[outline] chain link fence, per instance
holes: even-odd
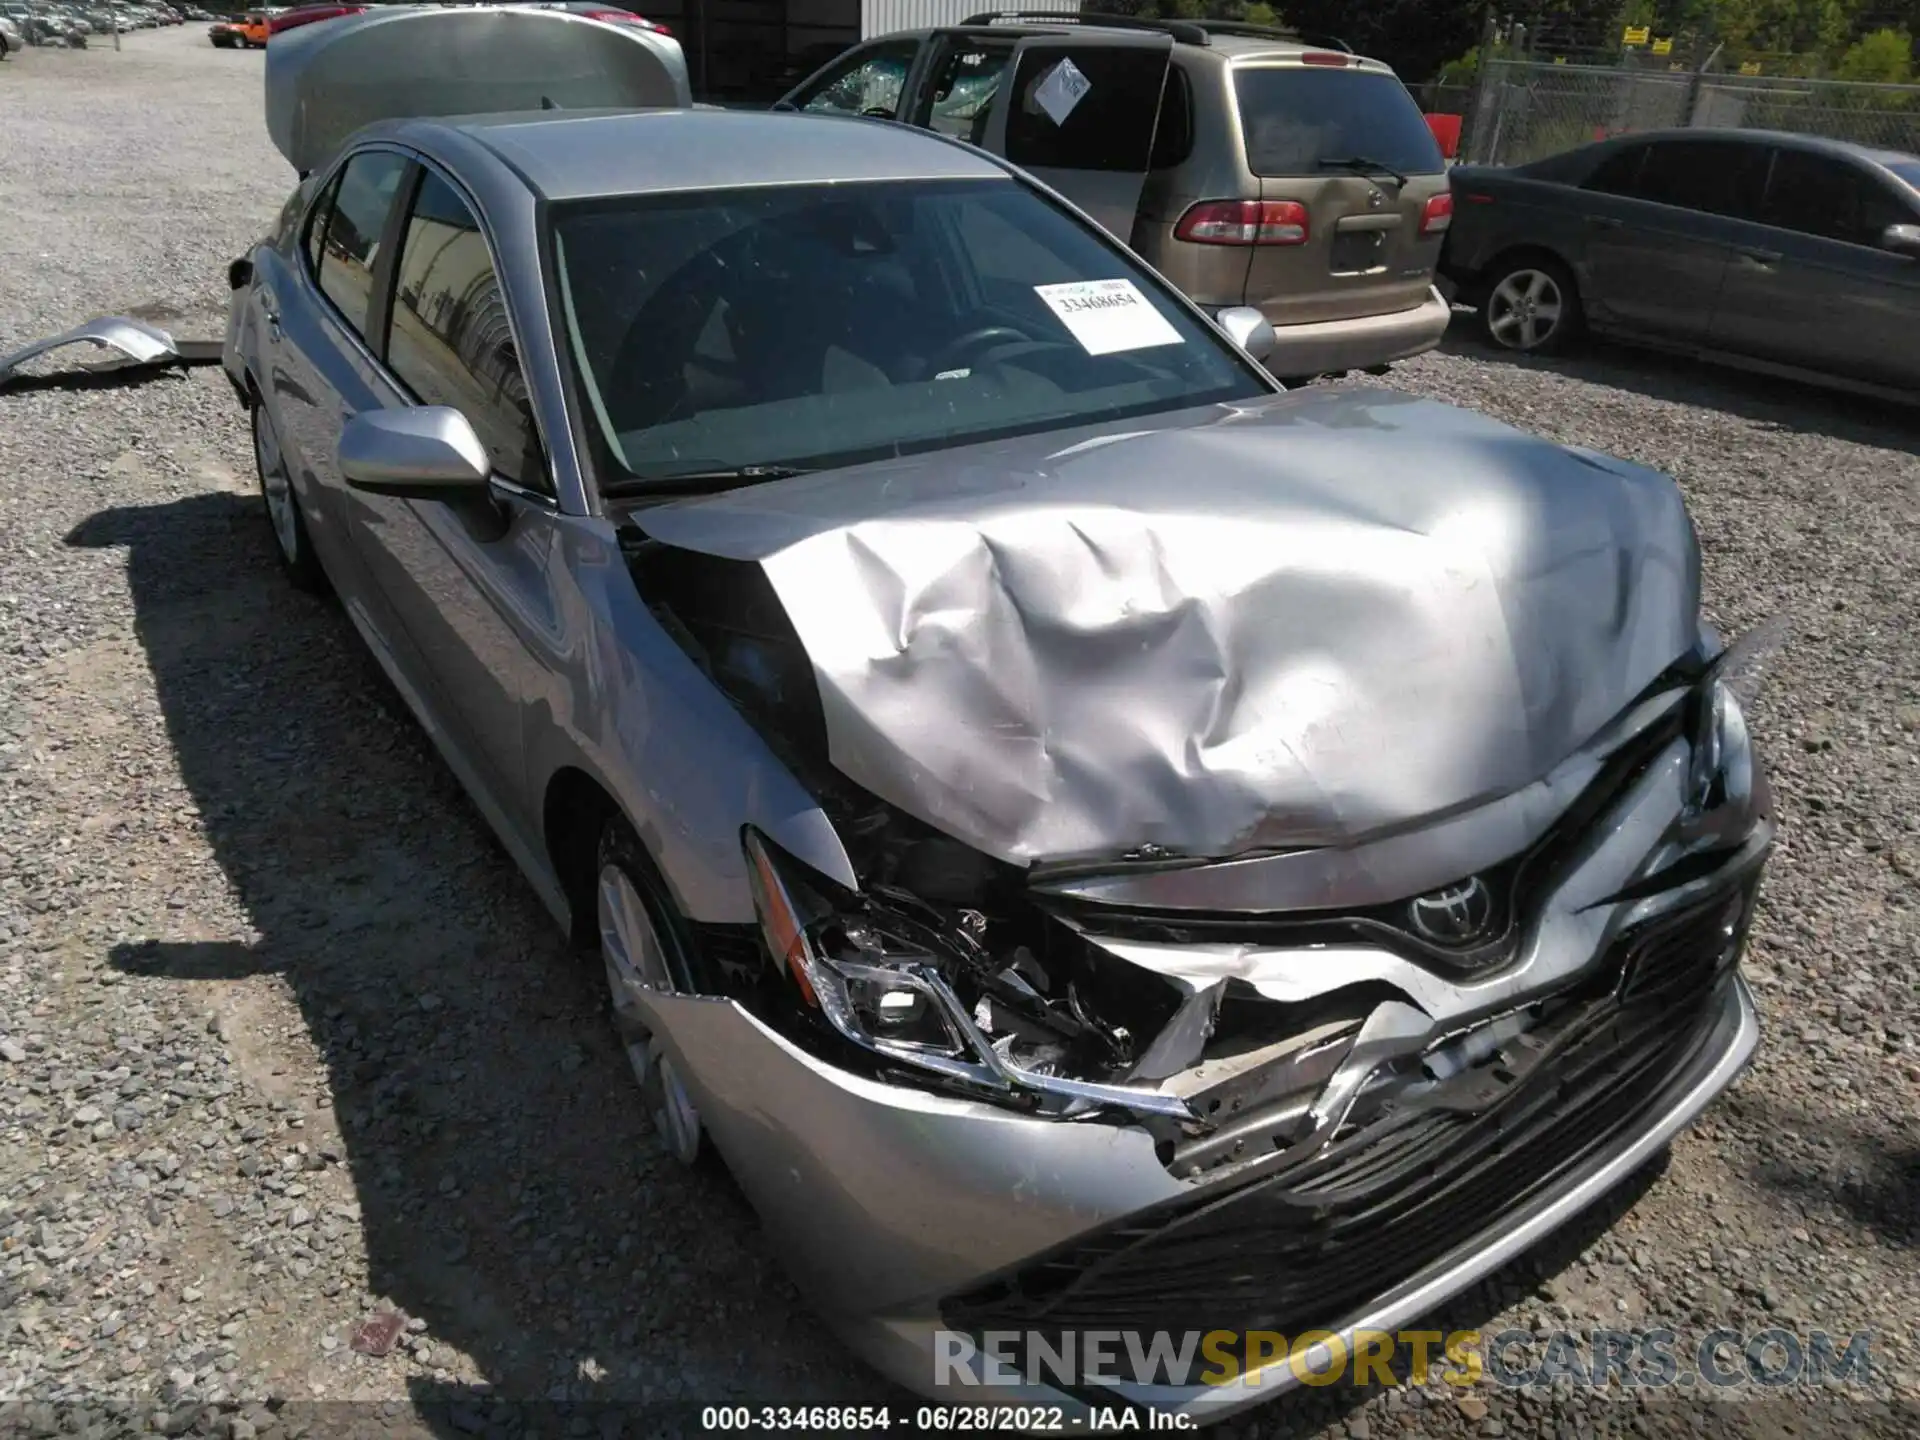
[[[1920,152],[1920,86],[1909,86],[1514,61],[1492,61],[1483,68],[1462,153],[1474,164],[1518,165],[1598,139],[1640,131],[1687,126],[1778,130],[1820,135],[1895,150]]]

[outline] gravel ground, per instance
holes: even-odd
[[[177,375],[36,382],[0,397],[0,1392],[3,1422],[35,1430],[218,1427],[237,1438],[340,1429],[642,1434],[631,1401],[902,1401],[825,1336],[800,1304],[725,1176],[678,1171],[645,1132],[590,969],[578,964],[330,606],[292,593],[274,573],[240,414],[216,369]],[[1633,1393],[1459,1391],[1436,1380],[1371,1395],[1317,1390],[1233,1427],[1244,1436],[1914,1433],[1920,1225],[1920,924],[1920,600],[1920,423],[1869,407],[1627,355],[1520,366],[1462,344],[1399,369],[1389,382],[1671,470],[1686,487],[1705,543],[1711,611],[1729,629],[1784,611],[1797,631],[1757,711],[1784,822],[1749,966],[1769,1027],[1759,1064],[1658,1167],[1435,1322],[1495,1330],[1667,1325],[1687,1341],[1716,1327],[1875,1332],[1872,1381],[1841,1394],[1795,1390],[1705,1413]],[[0,350],[101,313],[137,309],[193,339],[221,334],[224,265],[262,230],[292,182],[260,125],[259,55],[214,50],[189,26],[82,52],[26,51],[0,68]],[[403,1328],[386,1354],[362,1355],[364,1321],[391,1315]]]

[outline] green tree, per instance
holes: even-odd
[[[1855,81],[1898,84],[1911,82],[1914,72],[1914,47],[1910,35],[1903,29],[1882,28],[1867,33],[1845,50],[1834,69],[1837,78]]]
[[[1486,0],[1273,0],[1099,0],[1100,11],[1175,19],[1218,19],[1277,25],[1344,41],[1355,51],[1390,63],[1409,84],[1428,79],[1445,63],[1464,54],[1479,41]],[[1600,0],[1561,0],[1568,4],[1596,4]]]
[[[1745,54],[1838,55],[1851,36],[1857,0],[1715,0],[1708,15],[1713,39]]]
[[[1306,32],[1340,37],[1357,52],[1385,61],[1410,85],[1427,80],[1447,62],[1462,56],[1479,41],[1485,10],[1482,0],[1279,0],[1279,10],[1287,24]]]

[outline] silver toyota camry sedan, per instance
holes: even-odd
[[[692,108],[674,41],[557,12],[381,11],[280,36],[267,53],[269,128],[303,179],[269,236],[236,263],[225,364],[250,420],[273,541],[294,584],[329,588],[557,919],[603,966],[644,1106],[673,1152],[725,1161],[818,1309],[876,1366],[927,1395],[1069,1407],[1123,1400],[1215,1418],[1278,1393],[1370,1332],[1403,1326],[1510,1259],[1638,1167],[1733,1080],[1756,1046],[1755,1010],[1737,969],[1774,827],[1743,708],[1762,646],[1723,642],[1701,621],[1698,544],[1675,484],[1657,473],[1380,387],[1282,391],[1261,370],[1258,317],[1207,317],[1081,213],[978,149],[889,123]]]

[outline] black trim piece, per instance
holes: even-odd
[[[959,28],[992,28],[1002,22],[1097,29],[1129,30],[1166,33],[1178,42],[1203,47],[1210,46],[1213,36],[1265,39],[1320,47],[1352,55],[1351,45],[1336,37],[1238,21],[1206,19],[1190,20],[1086,11],[1075,13],[1009,10],[980,12],[959,22]]]
[[[386,359],[399,253],[424,173],[419,157],[410,155],[379,241],[381,249],[370,284],[369,310],[364,338],[384,373],[392,375]]]

